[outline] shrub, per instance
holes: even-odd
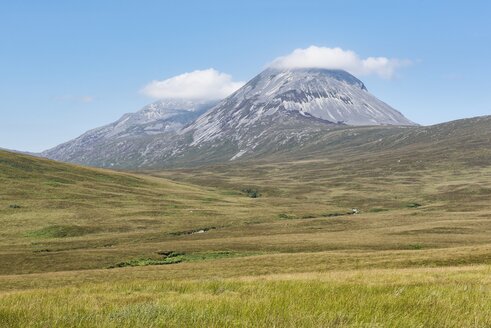
[[[291,215],[284,213],[282,213],[277,216],[281,219],[295,219],[298,218],[294,215]]]
[[[257,198],[261,196],[261,195],[258,190],[254,189],[246,188],[247,189],[243,189],[242,192],[246,193],[248,197],[253,198]]]
[[[411,203],[407,204],[407,207],[410,208],[417,208],[422,206],[421,204],[417,203]]]
[[[374,213],[376,213],[388,211],[388,209],[384,208],[373,208],[369,210],[369,212]]]

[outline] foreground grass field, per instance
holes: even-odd
[[[342,158],[327,158],[223,165],[205,168],[129,174],[74,166],[0,151],[0,311],[0,327],[181,327],[185,326],[318,327],[491,327],[491,201],[491,167],[481,160],[409,156],[403,153],[352,155]]]
[[[332,271],[321,273],[283,274],[221,279],[200,279],[158,280],[141,278],[128,281],[111,281],[91,283],[68,287],[56,287],[4,293],[0,297],[0,325],[7,327],[241,327],[451,327],[487,327],[491,325],[491,266],[482,266],[463,267]]]
[[[317,273],[271,275],[223,279],[179,280],[151,280],[143,278],[125,282],[121,281],[89,283],[74,287],[52,287],[48,289],[35,289],[1,294],[0,325],[7,327],[194,327],[397,327],[486,327],[491,325],[491,266],[486,266],[466,267],[337,271]]]

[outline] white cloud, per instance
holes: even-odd
[[[225,98],[244,85],[244,82],[235,82],[230,75],[220,72],[212,68],[204,70],[198,70],[169,78],[165,80],[156,80],[151,82],[142,89],[141,93],[153,98],[163,99],[167,98],[176,99],[209,100],[217,100]]]
[[[281,68],[315,68],[338,69],[345,70],[355,75],[376,75],[383,78],[391,78],[398,68],[409,65],[411,61],[382,57],[373,57],[361,58],[354,52],[350,50],[344,50],[340,48],[331,48],[325,47],[311,46],[304,49],[296,49],[288,55],[276,58],[271,64],[272,67]]]

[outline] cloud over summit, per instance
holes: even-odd
[[[315,68],[338,69],[345,70],[355,75],[376,75],[383,78],[391,78],[397,69],[411,63],[407,60],[402,60],[384,57],[372,57],[362,58],[353,51],[349,50],[344,50],[340,48],[331,48],[325,47],[311,46],[303,49],[296,49],[291,53],[285,56],[278,57],[271,63],[271,67],[283,69],[292,68]]]
[[[287,55],[274,59],[268,66],[281,69],[304,68],[315,68],[338,69],[346,70],[356,76],[373,75],[388,79],[394,76],[397,69],[408,65],[411,61],[384,57],[372,57],[362,58],[354,51],[337,48],[311,46],[307,48],[299,48]],[[212,68],[202,70],[197,70],[185,73],[163,80],[154,80],[141,89],[141,93],[152,98],[161,99],[181,99],[202,101],[219,100],[228,96],[244,85],[244,81],[234,81],[230,75],[220,72]]]

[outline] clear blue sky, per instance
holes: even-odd
[[[262,0],[232,1],[127,1],[123,0],[45,1],[2,1],[0,7],[0,147],[30,151],[40,151],[77,136],[86,130],[117,120],[123,113],[135,111],[152,100],[138,92],[143,86],[155,79],[163,79],[186,72],[211,67],[231,75],[236,80],[248,80],[264,68],[268,62],[295,49],[313,45],[355,50],[361,57],[382,56],[412,60],[413,64],[398,71],[396,78],[385,80],[370,75],[362,78],[370,91],[415,121],[425,125],[466,117],[491,114],[491,1],[308,1],[268,1]]]

